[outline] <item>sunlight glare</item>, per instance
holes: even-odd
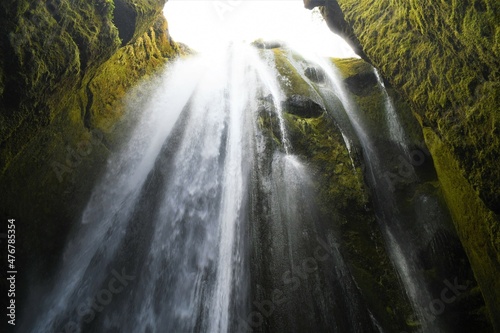
[[[242,41],[251,42],[257,39],[261,38],[267,41],[284,41],[288,45],[296,49],[316,53],[321,56],[336,57],[357,57],[351,47],[340,37],[330,31],[317,9],[313,11],[305,9],[302,0],[283,0],[277,1],[245,0],[169,0],[164,9],[164,13],[169,23],[169,31],[174,40],[185,44],[197,51],[201,52],[218,46],[228,41]]]

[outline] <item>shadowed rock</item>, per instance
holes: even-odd
[[[292,95],[283,103],[283,107],[285,111],[291,114],[306,118],[316,118],[321,116],[324,112],[323,107],[318,104],[310,99],[306,97],[299,95]]]
[[[264,41],[259,39],[251,43],[251,45],[259,49],[271,49],[280,48],[284,46],[284,45],[282,42],[278,41]]]
[[[325,79],[325,73],[319,68],[311,67],[307,67],[304,73],[306,77],[310,79],[312,81],[318,83],[324,83]]]
[[[377,85],[377,77],[371,72],[366,73],[362,73],[354,75],[345,79],[344,81],[347,87],[353,94],[358,95],[366,95],[368,90],[373,87]]]

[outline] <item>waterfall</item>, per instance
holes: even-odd
[[[328,222],[322,220],[314,200],[313,182],[307,167],[297,156],[276,152],[269,155],[259,153],[257,160],[259,172],[257,176],[256,195],[259,199],[254,205],[254,235],[259,235],[258,246],[253,249],[256,257],[263,258],[260,267],[261,271],[253,274],[258,288],[253,294],[253,308],[260,311],[261,319],[247,318],[249,326],[256,332],[303,332],[307,331],[322,332],[381,332],[376,327],[376,321],[371,317],[362,297],[338,248],[338,236],[329,230]],[[279,300],[274,299],[275,292],[281,295]],[[263,326],[272,327],[268,331]],[[269,306],[268,311],[263,306]]]
[[[291,148],[286,132],[282,107],[284,97],[269,58],[259,56],[258,51],[249,46],[232,43],[216,54],[202,55],[178,61],[162,75],[145,105],[132,105],[139,114],[137,124],[124,148],[109,160],[105,175],[95,189],[82,215],[81,225],[66,248],[63,263],[53,290],[47,294],[43,309],[30,329],[34,332],[97,331],[114,330],[132,332],[157,331],[180,332],[231,332],[242,329],[237,314],[247,314],[248,294],[247,247],[249,175],[258,156],[254,155],[258,101],[270,95],[273,115],[279,120],[281,145],[274,164],[274,192],[283,194],[284,198],[273,197],[275,210],[292,209],[302,199],[297,195],[307,179],[303,164],[289,153]],[[288,211],[280,223],[298,223],[298,211]],[[294,190],[284,186],[290,176],[294,179]],[[288,239],[289,255],[293,252],[294,241]],[[116,280],[125,284],[115,289]],[[292,225],[288,235],[294,238]]]
[[[348,96],[338,73],[335,68],[327,67],[324,62],[320,64],[327,74],[332,84],[337,90],[338,95],[364,149],[363,151],[369,172],[369,181],[374,188],[375,203],[378,207],[378,216],[381,228],[386,237],[386,246],[412,303],[413,309],[417,315],[422,326],[422,332],[431,333],[441,331],[434,321],[435,317],[426,310],[432,299],[430,292],[414,262],[412,262],[415,245],[410,242],[410,234],[404,228],[405,222],[399,212],[399,208],[394,194],[386,190],[393,185],[387,183],[388,179],[383,177],[384,171],[383,159],[386,158],[375,145],[359,111]],[[390,134],[400,132],[399,122],[390,122],[388,126],[397,128],[390,130]],[[396,242],[394,233],[397,233],[398,238]],[[414,176],[413,169],[410,176]],[[392,103],[388,106],[392,108]]]
[[[232,42],[213,53],[195,55],[172,63],[151,85],[140,86],[142,98],[128,101],[129,111],[136,121],[121,149],[112,155],[81,216],[81,223],[68,241],[59,270],[52,286],[42,286],[31,298],[43,300],[32,322],[21,328],[23,332],[202,332],[218,333],[241,332],[329,332],[382,333],[384,325],[371,309],[344,256],[341,237],[332,226],[341,217],[324,215],[319,208],[315,171],[297,152],[288,125],[290,115],[286,113],[286,97],[272,50],[258,50],[248,45]],[[446,215],[435,196],[413,191],[416,211],[408,222],[402,198],[398,197],[385,174],[389,154],[407,156],[410,145],[383,82],[375,71],[385,99],[386,124],[392,144],[387,150],[381,149],[358,107],[345,88],[337,69],[327,60],[308,55],[298,58],[288,51],[287,60],[307,85],[312,99],[338,124],[355,174],[357,169],[353,156],[359,144],[362,149],[367,181],[372,193],[377,220],[388,252],[416,316],[421,332],[441,332],[444,326],[428,309],[433,295],[415,259],[422,245],[434,241],[432,251],[444,249],[445,232],[436,236],[444,226],[432,219],[445,220]],[[326,73],[325,83],[312,82],[304,75],[306,67],[312,64]],[[419,178],[411,167],[406,173],[409,185],[416,188]]]
[[[375,139],[375,134],[365,121],[364,116],[349,96],[338,71],[331,63],[319,58],[309,58],[308,61],[316,63],[326,74],[329,80],[329,86],[333,88],[335,95],[340,99],[354,131],[362,146],[364,158],[367,168],[368,182],[371,186],[376,208],[376,215],[385,238],[386,246],[416,315],[422,333],[435,333],[447,331],[446,324],[431,309],[433,298],[431,289],[417,260],[418,253],[439,229],[448,227],[446,223],[448,211],[445,207],[436,205],[431,209],[419,211],[415,220],[403,212],[405,203],[395,192],[392,180],[387,177],[387,171],[391,165],[392,156],[399,155],[402,160],[410,157],[409,143],[390,97],[377,71],[374,70],[384,97],[386,123],[380,126],[386,125],[389,130],[389,139],[398,144],[398,148],[381,148]],[[407,182],[417,184],[419,180],[412,165],[406,161],[404,174]],[[428,217],[434,214],[441,215],[440,219],[430,222]],[[440,200],[435,196],[425,197],[434,202]],[[443,253],[447,253],[444,246]]]
[[[401,123],[401,121],[397,113],[392,99],[389,94],[381,77],[377,69],[373,68],[379,86],[382,90],[384,96],[385,102],[386,120],[391,138],[400,145],[406,154],[408,156],[410,152],[409,147],[409,141],[404,133],[404,129]]]

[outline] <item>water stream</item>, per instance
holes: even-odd
[[[32,297],[44,299],[32,322],[22,328],[22,332],[212,332],[386,332],[367,305],[339,247],[340,238],[320,215],[316,201],[312,175],[306,162],[296,155],[287,130],[283,107],[284,95],[271,54],[247,45],[232,43],[215,54],[203,54],[177,61],[161,76],[145,104],[131,105],[140,116],[124,147],[109,160],[106,171],[82,213],[81,224],[67,246],[54,284],[41,289]],[[421,332],[445,332],[445,327],[427,308],[433,297],[425,278],[414,259],[421,243],[428,243],[442,225],[434,222],[433,216],[446,214],[433,196],[423,193],[415,200],[435,209],[418,209],[411,222],[406,220],[405,209],[385,177],[387,154],[407,156],[409,148],[394,108],[381,80],[379,84],[386,94],[387,125],[396,144],[395,150],[385,151],[375,142],[361,112],[350,98],[336,69],[327,61],[318,58],[307,60],[327,73],[327,82],[320,86],[303,77],[317,94],[316,99],[344,126],[343,137],[350,152],[353,141],[361,143],[366,167],[367,181],[372,189],[377,216],[390,256],[413,307]],[[271,139],[259,125],[259,112],[267,112],[278,121],[279,136]],[[290,61],[302,75],[305,65],[290,57]],[[407,175],[410,184],[419,178],[412,168]],[[328,95],[341,101],[343,110],[337,108]]]

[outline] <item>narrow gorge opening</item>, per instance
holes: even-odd
[[[408,101],[374,66],[355,53],[349,43],[328,29],[328,10],[306,10],[303,1],[169,1],[164,8],[168,29],[163,17],[155,17],[152,27],[138,35],[137,26],[149,12],[122,0],[115,2],[110,35],[118,50],[104,69],[91,71],[91,79],[82,74],[85,94],[73,97],[86,111],[83,120],[71,108],[72,99],[61,100],[69,115],[53,122],[58,131],[66,121],[84,122],[83,141],[62,145],[64,163],[50,161],[60,189],[71,176],[74,191],[88,175],[89,192],[72,198],[72,224],[63,240],[63,249],[49,258],[55,269],[28,279],[23,308],[16,332],[200,332],[221,333],[244,332],[424,333],[493,332],[483,295],[454,222],[455,217],[422,129],[422,122]],[[137,84],[122,85],[122,77],[137,75],[143,79]],[[149,73],[144,63],[151,64],[163,57],[168,60]],[[116,97],[99,93],[109,85],[117,85]],[[87,166],[84,161],[94,154],[100,156]],[[80,164],[93,172],[78,174]],[[357,39],[353,49],[362,50]],[[111,26],[104,20],[100,28]],[[143,57],[143,63],[130,60]]]

